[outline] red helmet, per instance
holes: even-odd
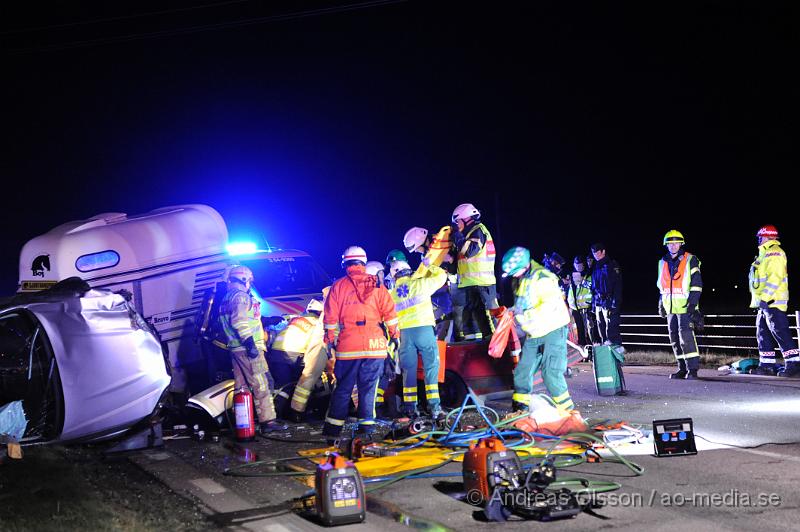
[[[763,237],[769,239],[774,239],[778,238],[778,232],[777,228],[773,225],[763,225],[757,232],[757,237]]]

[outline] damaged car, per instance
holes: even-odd
[[[27,424],[21,443],[95,441],[121,436],[140,423],[145,423],[157,413],[162,398],[171,381],[162,345],[155,331],[134,309],[124,294],[92,288],[79,278],[69,278],[42,292],[20,294],[0,301],[0,406],[21,400]]]

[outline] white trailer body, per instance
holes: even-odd
[[[179,205],[130,216],[123,213],[103,213],[84,220],[65,223],[27,242],[20,255],[18,292],[43,290],[62,280],[76,275],[95,287],[130,293],[134,307],[147,321],[153,324],[168,348],[172,375],[172,391],[191,392],[191,380],[205,382],[200,376],[207,372],[206,362],[195,339],[196,323],[205,292],[224,279],[227,268],[236,263],[246,264],[254,270],[256,287],[262,299],[262,314],[266,316],[301,312],[312,297],[319,297],[321,289],[331,281],[318,264],[305,252],[294,250],[261,251],[234,257],[227,253],[228,234],[224,219],[212,208],[205,205]]]

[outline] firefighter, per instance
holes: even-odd
[[[660,294],[658,305],[659,315],[667,320],[669,336],[678,366],[678,371],[670,375],[670,379],[698,379],[699,355],[694,329],[701,322],[698,307],[703,285],[700,270],[700,259],[684,250],[685,242],[684,236],[678,230],[670,230],[664,236],[663,243],[668,251],[659,262],[657,284]]]
[[[599,242],[590,246],[595,263],[592,268],[592,302],[600,338],[605,345],[615,345],[621,347],[622,341],[620,331],[620,312],[622,301],[622,279],[621,270],[617,261],[607,256],[605,245]]]
[[[442,243],[450,241],[451,226],[447,225],[441,228],[437,234],[431,237],[426,229],[419,227],[413,227],[406,232],[403,239],[404,245],[409,253],[419,253],[421,257],[420,265],[414,274],[416,276],[426,275],[428,266],[432,264],[439,266],[446,272],[447,279],[444,285],[431,297],[436,325],[436,337],[441,338],[446,337],[450,322],[449,318],[452,314],[452,292],[457,289],[456,263],[454,259],[455,253],[450,242],[446,253],[443,249],[432,249],[434,242]]]
[[[800,352],[793,341],[786,314],[789,296],[787,264],[787,256],[780,246],[778,231],[774,225],[765,225],[757,231],[758,247],[758,254],[751,266],[749,274],[749,286],[751,294],[751,308],[757,308],[757,341],[759,353],[759,366],[752,372],[761,375],[776,375],[775,347],[779,348],[784,356],[785,368],[776,374],[782,377],[791,377],[800,375]]]
[[[544,384],[559,410],[569,411],[575,408],[569,393],[564,375],[567,368],[567,341],[570,316],[562,294],[557,276],[532,259],[529,249],[517,246],[509,250],[502,259],[503,277],[513,277],[517,282],[514,292],[515,300],[512,309],[516,322],[525,336],[521,357],[514,371],[514,391],[512,399],[512,410],[529,410],[534,374],[541,369]]]
[[[232,268],[228,275],[228,288],[220,307],[219,322],[226,339],[226,347],[231,357],[236,389],[247,386],[252,392],[256,411],[262,433],[287,429],[286,425],[276,421],[276,414],[270,390],[267,376],[269,369],[264,355],[265,349],[265,334],[261,321],[259,302],[252,296],[250,291],[254,276],[248,267],[240,265]]]
[[[379,285],[376,277],[366,273],[367,256],[362,247],[350,246],[343,253],[341,263],[347,274],[334,282],[325,302],[324,315],[325,340],[329,353],[335,353],[335,365],[334,374],[337,384],[333,392],[323,428],[323,434],[332,440],[339,436],[346,418],[351,394],[354,386],[358,386],[358,432],[364,435],[370,435],[375,430],[375,397],[379,379],[383,371],[388,346],[382,323],[388,333],[390,342],[396,347],[399,341],[398,321],[393,300],[385,287]]]
[[[285,328],[279,332],[273,341],[268,362],[275,374],[273,359],[289,362],[289,367],[298,366],[288,377],[288,382],[297,381],[292,397],[282,390],[277,393],[276,406],[278,412],[282,411],[286,401],[290,401],[288,419],[295,422],[302,421],[312,389],[322,375],[328,358],[324,342],[324,331],[322,323],[323,302],[313,298],[308,304],[304,314],[292,317]],[[323,289],[323,299],[329,288]],[[276,375],[275,382],[281,382]]]
[[[452,215],[452,236],[457,254],[458,286],[453,295],[454,333],[456,340],[477,339],[487,336],[494,332],[494,324],[490,311],[498,309],[495,273],[495,249],[493,239],[487,228],[480,221],[480,213],[472,204],[466,203],[456,207]],[[477,322],[480,331],[468,333],[465,328],[473,321]],[[470,314],[472,319],[466,319]]]
[[[441,268],[432,264],[420,275],[412,275],[411,267],[406,262],[397,261],[392,264],[391,272],[396,284],[391,291],[399,320],[400,340],[399,362],[403,376],[403,413],[412,417],[418,416],[417,408],[417,352],[421,355],[424,373],[426,399],[431,416],[435,418],[443,417],[438,387],[439,355],[435,332],[435,319],[431,296],[447,282],[447,273]]]

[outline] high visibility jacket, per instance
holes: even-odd
[[[325,302],[323,322],[324,322],[326,344],[335,346],[336,359],[386,358],[387,350],[387,339],[380,324],[384,324],[391,338],[399,338],[398,321],[393,300],[388,290],[379,284],[375,276],[367,274],[363,265],[355,265],[347,268],[347,275],[334,282]]]
[[[787,258],[785,252],[781,249],[779,240],[768,240],[758,247],[759,254],[751,266],[749,276],[749,284],[751,295],[750,307],[755,308],[759,306],[759,301],[770,302],[769,307],[776,308],[786,312],[788,308],[789,291],[788,286]]]
[[[399,320],[399,329],[424,326],[435,326],[435,318],[431,297],[447,280],[447,273],[441,268],[431,264],[422,276],[403,276],[398,278],[391,292]]]
[[[324,334],[324,330],[322,324],[322,320],[314,314],[309,313],[291,318],[287,326],[276,335],[272,345],[272,349],[287,352],[305,354],[312,343],[315,344],[322,343]]]
[[[252,336],[258,349],[264,351],[266,338],[260,317],[260,305],[248,292],[241,289],[239,283],[229,283],[227,292],[221,304],[219,314],[219,323],[226,336],[226,348],[230,350],[244,350],[243,342]]]
[[[459,277],[459,288],[471,286],[491,286],[496,284],[495,273],[495,262],[496,254],[493,240],[490,233],[483,224],[478,223],[469,230],[464,237],[466,241],[458,251],[457,270]],[[485,236],[485,243],[478,253],[472,257],[468,257],[464,254],[471,241],[470,238],[476,231],[480,231]]]
[[[533,338],[540,338],[553,331],[570,323],[570,315],[564,300],[558,277],[532,259],[529,271],[520,278],[520,282],[515,292],[515,301],[513,310],[516,320],[527,335]]]
[[[577,287],[574,283],[570,283],[567,296],[569,307],[574,310],[587,309],[591,307],[592,295],[591,278],[584,278]]]
[[[668,314],[685,314],[690,304],[697,306],[702,288],[702,280],[700,272],[700,260],[695,256],[687,252],[683,252],[674,258],[668,254],[659,261],[658,268],[657,286],[660,292],[661,304]]]

